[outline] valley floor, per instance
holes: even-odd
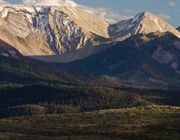
[[[20,140],[84,140],[180,140],[180,107],[164,106],[152,105],[148,106],[133,108],[120,109],[102,110],[93,112],[81,113],[54,115],[35,116],[29,117],[20,117],[8,118],[0,119],[0,139],[5,140],[5,139]]]

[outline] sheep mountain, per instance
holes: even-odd
[[[121,21],[115,24],[111,24],[106,20],[96,16],[92,12],[80,7],[66,6],[31,6],[17,5],[13,6],[9,5],[0,7],[0,38],[1,42],[0,49],[0,54],[2,57],[6,57],[6,63],[9,56],[9,61],[12,61],[12,58],[22,60],[23,66],[27,62],[28,65],[31,60],[32,72],[37,65],[37,63],[42,64],[38,60],[52,63],[47,63],[48,66],[54,67],[54,62],[56,65],[55,69],[60,68],[78,73],[80,78],[82,73],[100,78],[98,80],[102,80],[115,85],[122,85],[122,83],[127,83],[130,85],[141,85],[149,87],[164,88],[179,88],[180,82],[180,32],[165,21],[159,17],[148,12],[139,13],[134,18]],[[15,74],[17,76],[18,68],[14,74],[13,72],[13,66],[9,66],[7,70],[11,77]],[[3,70],[5,65],[6,64],[1,64]],[[21,63],[21,61],[14,61],[17,63]],[[36,70],[36,75],[38,78],[38,74]],[[60,63],[64,61],[64,65]],[[43,68],[39,68],[43,72]],[[52,73],[55,72],[53,68]],[[45,75],[48,74],[46,70]],[[28,73],[26,68],[26,73]]]

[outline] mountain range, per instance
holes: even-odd
[[[19,52],[26,56],[47,55],[57,55],[62,54],[68,52],[74,52],[79,49],[93,46],[97,46],[105,42],[117,40],[123,40],[134,35],[142,33],[143,34],[147,34],[153,32],[164,32],[168,31],[171,32],[180,38],[180,34],[177,30],[160,18],[150,13],[146,12],[141,13],[131,19],[119,22],[119,23],[111,25],[105,20],[98,17],[94,15],[89,11],[78,7],[66,6],[57,7],[53,6],[30,6],[16,5],[14,6],[7,6],[1,7],[0,14],[0,27],[1,25],[0,37],[1,39],[15,47]]]
[[[90,11],[79,7],[65,6],[41,6],[8,5],[0,7],[0,37],[1,41],[0,50],[0,55],[6,63],[1,62],[2,73],[6,72],[6,75],[2,81],[19,81],[20,77],[35,77],[34,79],[42,81],[58,81],[59,74],[64,71],[68,71],[66,79],[76,79],[74,75],[78,75],[82,81],[84,75],[91,77],[89,80],[92,84],[92,81],[100,83],[104,81],[113,85],[120,86],[124,85],[128,86],[138,85],[153,88],[168,88],[175,89],[180,88],[180,32],[161,18],[148,12],[139,13],[133,18],[113,24],[108,23],[106,20],[96,16]],[[18,65],[12,65],[11,61],[17,64]],[[26,65],[29,65],[29,74]],[[43,72],[38,76],[39,71]],[[23,70],[19,70],[21,66]],[[12,79],[13,76],[17,78]],[[53,68],[48,70],[49,67]],[[35,69],[37,66],[37,72]],[[18,71],[24,74],[18,73]]]
[[[5,4],[0,6],[0,139],[34,140],[71,140],[114,140],[155,140],[159,139],[179,140],[180,136],[180,54],[180,28],[176,29],[160,17],[149,12],[143,12],[138,14],[134,17],[111,24],[105,19],[99,17],[93,14],[95,12],[83,6],[79,6],[70,0],[56,0],[52,1],[42,0],[23,0],[27,4],[21,5],[15,5]],[[29,2],[36,3],[49,2],[51,5],[56,2],[58,3],[69,2],[73,4],[64,4],[57,6],[39,5],[41,4],[30,5]]]
[[[135,85],[137,83],[141,85],[146,84],[150,86],[152,85],[157,88],[161,86],[166,87],[176,85],[177,88],[179,86],[180,72],[180,51],[179,47],[180,39],[171,33],[167,32],[165,33],[151,33],[146,35],[142,35],[144,34],[133,36],[122,42],[118,42],[114,44],[111,44],[111,47],[107,49],[102,52],[95,54],[83,59],[68,63],[63,64],[62,66],[71,69],[78,71],[80,73],[85,73],[97,75],[101,75],[105,76],[106,80],[117,81],[121,81],[128,82]]]

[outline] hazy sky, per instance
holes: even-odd
[[[131,16],[133,16],[140,12],[147,11],[151,12],[160,16],[165,19],[171,24],[175,27],[180,26],[180,0],[76,0],[77,3],[88,6],[94,8],[95,8],[100,12],[107,14],[106,16],[113,19],[117,20],[118,18],[120,19],[127,18]],[[17,3],[22,0],[5,0],[9,2]],[[56,1],[66,1],[64,0],[54,0]],[[50,3],[53,0],[49,0]],[[44,1],[48,1],[48,0],[44,0]]]

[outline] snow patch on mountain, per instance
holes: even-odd
[[[39,37],[32,42],[37,42],[37,48],[39,44],[41,44],[46,41],[49,45],[50,49],[49,53],[53,52],[53,54],[61,54],[66,52],[70,52],[80,48],[92,46],[98,43],[93,39],[97,36],[108,37],[108,31],[107,29],[109,25],[107,22],[96,16],[91,14],[85,10],[78,8],[66,6],[31,6],[17,5],[13,6],[5,6],[1,8],[0,15],[0,25],[7,30],[17,36],[26,40],[34,34],[44,34],[46,38],[39,43],[36,40],[40,40]]]
[[[66,53],[73,52],[81,48],[96,46],[102,43],[108,43],[105,41],[123,40],[137,34],[147,34],[153,32],[171,32],[180,38],[180,33],[170,25],[160,18],[150,13],[146,12],[139,14],[133,18],[126,20],[120,21],[119,23],[111,25],[105,20],[94,15],[89,10],[74,6],[66,6],[62,5],[60,6],[24,5],[8,5],[0,7],[0,33],[6,33],[6,41],[8,42],[24,55],[57,55]]]
[[[176,35],[176,36],[180,38],[180,33],[173,27],[165,21],[159,17],[148,12],[138,13],[134,18],[128,20],[120,21],[119,23],[112,25],[109,29],[110,35],[113,37],[117,37],[126,39],[127,38],[134,35],[141,34],[146,34],[154,32],[163,32],[161,33],[167,32],[167,31],[172,33]]]

